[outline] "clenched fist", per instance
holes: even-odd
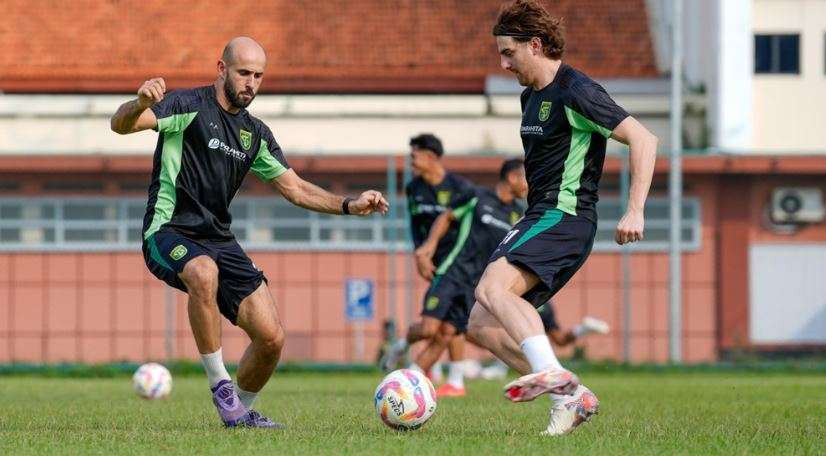
[[[137,92],[138,96],[138,102],[139,106],[145,109],[154,105],[162,100],[166,91],[165,81],[161,78],[153,78],[144,82]]]

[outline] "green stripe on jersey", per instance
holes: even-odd
[[[565,162],[559,190],[557,208],[571,215],[576,215],[577,197],[576,193],[580,186],[580,182],[585,165],[585,158],[590,145],[592,132],[605,133],[596,129],[602,128],[610,137],[610,132],[566,106],[565,109],[566,115],[572,128],[569,152]]]
[[[282,165],[269,151],[267,142],[263,138],[260,142],[259,150],[254,161],[251,166],[251,171],[259,177],[262,181],[268,182],[286,172],[287,168]]]
[[[159,131],[163,131],[163,144],[161,156],[161,168],[159,174],[160,184],[154,208],[154,212],[150,226],[144,234],[144,240],[159,230],[161,226],[170,221],[174,212],[176,201],[176,182],[181,167],[183,140],[184,131],[198,113],[193,111],[192,113],[178,114],[158,120]]]
[[[574,110],[566,106],[565,107],[566,117],[573,128],[583,131],[592,132],[596,132],[607,138],[611,137],[612,131],[600,125]]]
[[[461,214],[459,231],[455,245],[443,262],[441,263],[436,271],[436,275],[444,275],[453,263],[468,239],[473,218],[473,211],[479,199],[475,196],[471,201],[452,212]]]
[[[557,209],[550,209],[545,211],[541,218],[526,231],[514,244],[509,250],[509,252],[514,250],[525,243],[529,240],[542,232],[551,228],[557,224],[563,218],[563,212]]]

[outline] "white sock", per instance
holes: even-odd
[[[563,369],[554,353],[547,336],[543,334],[525,338],[520,344],[522,350],[529,362],[534,373],[549,369],[550,368]]]
[[[579,338],[591,332],[591,330],[587,327],[581,324],[577,324],[571,331],[573,335],[577,338]]]
[[[457,388],[464,388],[463,361],[452,361],[449,365],[449,369],[448,374],[447,383]]]
[[[393,345],[393,350],[400,354],[404,352],[408,347],[408,343],[406,339],[405,338],[401,338],[396,340]]]
[[[408,366],[408,369],[414,370],[419,372],[420,373],[425,374],[425,373],[421,367],[419,366],[414,362]]]
[[[222,380],[231,380],[231,378],[225,367],[222,356],[222,348],[219,348],[216,352],[208,354],[201,354],[201,358],[204,365],[210,386],[213,387]]]
[[[430,374],[432,379],[434,383],[437,382],[441,382],[443,374],[442,363],[441,361],[436,361],[438,362],[434,363],[430,370]]]
[[[509,368],[507,364],[503,361],[500,359],[496,359],[492,365],[490,366],[499,370],[503,370],[507,371]]]
[[[253,404],[257,398],[258,392],[249,392],[244,390],[237,386],[237,393],[241,402],[247,409],[251,409]]]

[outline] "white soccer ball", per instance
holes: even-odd
[[[158,399],[167,397],[170,393],[172,388],[172,378],[169,370],[162,365],[155,362],[144,364],[137,369],[132,378],[134,389],[139,396],[145,399]]]
[[[435,389],[429,379],[419,372],[411,369],[399,369],[388,374],[380,383],[376,389],[374,396],[374,405],[377,413],[383,422],[393,429],[401,431],[414,430],[420,428],[434,413],[437,406]]]

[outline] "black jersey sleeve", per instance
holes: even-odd
[[[472,184],[468,183],[465,187],[461,187],[455,198],[452,199],[450,208],[455,218],[458,219],[473,211],[477,198],[477,189]]]
[[[262,125],[261,137],[258,151],[250,169],[257,176],[264,182],[268,182],[284,173],[290,168],[286,160],[280,147],[274,137],[270,129],[264,125]]]
[[[413,185],[413,180],[405,185],[405,194],[407,201],[408,220],[409,222],[411,237],[415,248],[418,248],[424,241],[424,237],[415,224],[414,216],[417,212],[417,204],[415,200]]]
[[[530,96],[530,88],[525,88],[520,95],[520,99],[521,111],[524,112],[525,108],[525,106]]]
[[[191,90],[175,90],[166,94],[162,100],[150,108],[157,118],[158,125],[155,129],[161,133],[173,133],[183,131],[197,112],[196,98]]]
[[[578,130],[596,132],[607,138],[611,136],[614,129],[629,115],[622,107],[618,106],[602,86],[591,80],[583,80],[576,83],[571,86],[565,101],[565,110],[567,119],[572,127]]]

